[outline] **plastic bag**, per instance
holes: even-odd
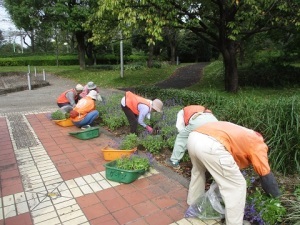
[[[225,211],[225,207],[221,204],[222,200],[220,192],[218,186],[215,182],[213,182],[210,187],[208,191],[202,196],[197,199],[194,203],[190,205],[185,214],[185,218],[194,217],[201,219],[220,219],[224,218]]]

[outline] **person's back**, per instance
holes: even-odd
[[[226,208],[225,213],[226,224],[231,225],[242,225],[243,222],[247,183],[240,169],[247,167],[251,164],[260,177],[262,187],[265,192],[275,197],[280,195],[279,187],[273,174],[270,169],[267,153],[268,148],[260,134],[250,129],[225,121],[218,121],[204,124],[191,132],[188,138],[188,152],[193,166],[191,174],[191,179],[187,201],[190,206],[196,198],[197,199],[205,193],[205,182],[206,184],[205,174],[206,170],[210,173],[218,185]]]
[[[70,112],[75,106],[78,100],[79,95],[82,91],[83,90],[83,86],[81,84],[77,84],[75,88],[65,91],[59,95],[56,101],[59,108],[61,108],[61,111],[66,112]]]
[[[78,127],[80,127],[82,128],[86,126],[90,126],[99,115],[99,113],[96,109],[96,105],[95,103],[97,96],[97,92],[93,90],[89,92],[89,94],[87,96],[79,100],[79,101],[76,106],[73,110],[77,113],[74,114],[77,115],[73,118],[71,118],[72,122]]]
[[[177,115],[176,126],[178,133],[175,140],[174,146],[171,157],[165,161],[167,164],[175,169],[179,169],[180,167],[179,163],[185,153],[187,149],[187,140],[190,133],[191,132],[198,127],[209,122],[218,121],[216,117],[212,114],[212,111],[203,106],[199,105],[189,105],[180,110]]]

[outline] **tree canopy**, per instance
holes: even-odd
[[[225,90],[231,92],[237,92],[238,88],[237,57],[238,51],[242,44],[255,34],[266,32],[271,30],[280,29],[286,32],[293,32],[299,28],[300,22],[300,2],[296,0],[246,0],[242,1],[238,0],[203,0],[199,1],[189,0],[170,1],[168,0],[102,0],[97,13],[100,18],[107,12],[111,12],[111,15],[116,15],[119,22],[119,27],[125,35],[130,33],[132,28],[138,27],[142,23],[145,31],[148,35],[147,42],[154,45],[156,41],[162,39],[163,27],[170,27],[186,29],[190,30],[202,39],[220,51],[223,57],[225,79]]]

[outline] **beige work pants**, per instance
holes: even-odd
[[[192,169],[187,202],[190,205],[197,199],[205,193],[205,171],[208,170],[218,185],[223,200],[225,204],[225,213],[226,225],[242,225],[243,223],[244,210],[246,197],[246,182],[239,168],[231,154],[227,151],[223,145],[215,139],[209,136],[194,131],[190,133],[187,145],[190,158],[193,165]]]

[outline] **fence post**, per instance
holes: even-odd
[[[28,86],[28,90],[31,90],[31,84],[30,77],[30,73],[27,73]]]
[[[46,81],[46,78],[45,69],[43,69],[43,80]]]
[[[34,67],[35,74],[35,78],[37,76],[36,67]]]

